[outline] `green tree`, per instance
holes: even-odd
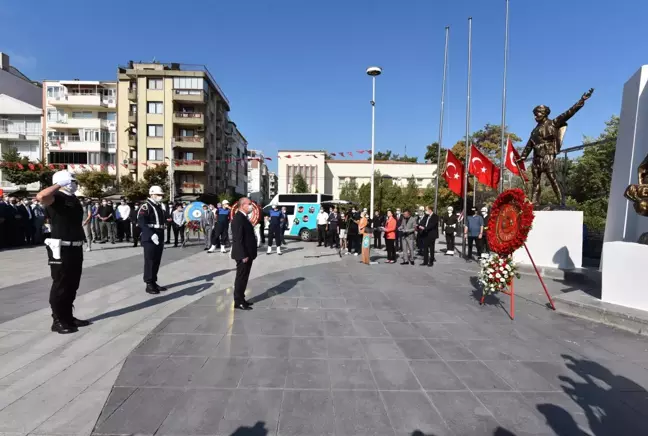
[[[428,162],[433,164],[437,164],[437,155],[439,147],[439,143],[438,142],[434,142],[426,147],[426,152],[424,158],[424,160]]]
[[[374,161],[389,161],[412,162],[417,162],[418,158],[416,157],[411,157],[406,155],[402,156],[398,154],[394,153],[390,150],[386,150],[385,152],[378,152],[374,154]],[[371,160],[371,156],[369,156],[367,160]]]
[[[130,175],[125,175],[120,178],[119,183],[119,188],[121,193],[125,197],[130,201],[138,201],[147,198],[148,194],[148,188],[143,181],[136,181]]]
[[[488,123],[483,128],[473,133],[471,137],[473,143],[486,155],[490,158],[493,159],[499,160],[501,153],[501,126]],[[514,133],[507,130],[506,136],[508,136],[513,143],[519,142],[522,140]]]
[[[110,174],[106,171],[85,171],[80,173],[76,174],[77,181],[82,189],[85,196],[90,197],[100,197],[104,196],[106,190],[114,186],[115,176]]]
[[[8,147],[2,154],[2,159],[5,164],[9,164],[3,171],[6,180],[17,185],[27,185],[39,181],[40,177],[39,172],[28,169],[30,163],[29,159],[20,155],[16,148],[12,147]],[[22,169],[18,168],[17,165],[22,165]]]
[[[401,202],[400,206],[403,210],[408,208],[413,214],[420,201],[420,191],[415,177],[413,175],[408,179],[406,187],[402,191]]]
[[[335,158],[332,156],[327,152],[325,152],[325,156],[324,159],[327,160],[332,160]]]
[[[343,183],[340,189],[339,199],[359,203],[360,199],[359,194],[359,189],[357,184],[354,180],[347,182]]]
[[[294,176],[293,181],[293,185],[292,192],[295,193],[307,193],[309,192],[309,188],[307,183],[303,176],[299,173]]]
[[[162,190],[165,194],[169,192],[169,179],[168,168],[166,164],[161,165],[153,166],[146,169],[143,174],[143,180],[146,186],[146,192],[148,196],[148,189],[152,186],[160,186]]]

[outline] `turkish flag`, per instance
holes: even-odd
[[[500,177],[500,169],[484,155],[472,144],[471,149],[469,169],[469,173],[475,176],[479,182],[492,188],[497,190]]]
[[[446,157],[446,167],[443,176],[447,183],[450,190],[459,196],[463,197],[464,174],[463,165],[459,159],[448,149]]]
[[[528,181],[528,180],[524,172],[526,170],[525,167],[524,162],[519,162],[516,166],[516,162],[520,157],[520,156],[509,138],[507,141],[506,164],[506,168],[510,170],[512,173],[522,177],[524,181]]]

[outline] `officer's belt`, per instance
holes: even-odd
[[[60,246],[71,246],[76,247],[83,246],[84,242],[85,241],[65,241],[61,240],[60,242]]]
[[[159,229],[163,229],[164,227],[164,225],[150,224],[148,224],[149,229],[150,228]]]

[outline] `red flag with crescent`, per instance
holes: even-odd
[[[529,181],[524,172],[526,170],[524,162],[519,162],[516,166],[516,161],[521,158],[519,154],[513,145],[511,140],[508,137],[507,144],[506,161],[505,165],[512,173],[522,177],[525,181]],[[519,171],[522,170],[522,172]]]
[[[463,165],[459,159],[448,149],[446,156],[446,167],[443,176],[447,183],[450,190],[454,192],[457,196],[463,197],[462,192],[463,191],[464,177]]]
[[[475,176],[479,182],[492,188],[497,190],[500,177],[500,169],[483,154],[479,150],[474,144],[471,147],[469,170],[470,174]]]

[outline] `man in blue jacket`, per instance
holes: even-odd
[[[276,240],[277,254],[281,256],[281,243],[282,239],[281,234],[283,231],[283,221],[285,218],[281,210],[279,210],[276,204],[273,204],[269,214],[270,221],[269,226],[268,245],[267,254],[271,254],[273,241]]]
[[[216,229],[217,233],[216,240],[216,247],[220,246],[221,253],[226,253],[225,247],[228,239],[229,225],[230,208],[228,200],[224,200],[221,205],[217,205],[217,225]]]

